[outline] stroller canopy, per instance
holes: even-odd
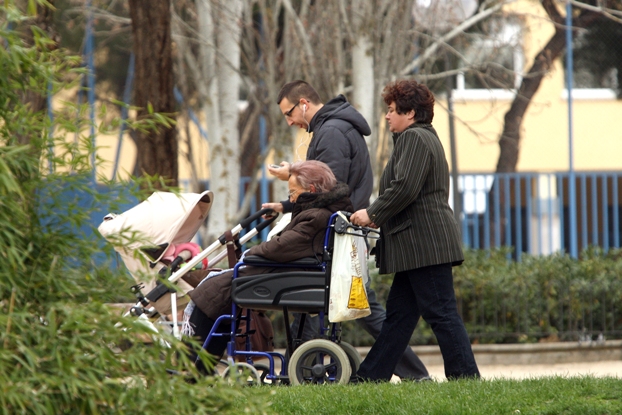
[[[129,210],[118,215],[108,214],[98,229],[104,238],[115,244],[115,250],[121,254],[124,262],[134,277],[138,277],[135,273],[141,272],[151,274],[150,270],[145,268],[135,254],[136,250],[141,253],[150,263],[155,264],[160,261],[169,246],[189,242],[197,232],[209,212],[213,199],[213,194],[210,190],[199,194],[193,193],[178,194],[167,192],[155,192],[148,199]]]

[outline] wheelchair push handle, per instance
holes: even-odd
[[[349,220],[352,214],[353,213],[341,211],[336,214],[336,217],[334,223],[334,229],[335,233],[340,234],[350,234],[356,236],[363,237],[367,237],[375,239],[379,239],[379,230],[371,228],[352,224]],[[350,229],[362,232],[360,234],[355,232],[347,231]]]

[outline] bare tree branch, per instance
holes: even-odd
[[[339,0],[339,9],[341,17],[344,23],[344,26],[346,31],[347,39],[350,43],[354,43],[356,38],[354,33],[350,22],[348,16],[346,9],[345,0]]]
[[[474,15],[441,37],[434,43],[425,49],[424,53],[419,56],[415,59],[403,69],[399,72],[401,76],[405,76],[411,73],[424,62],[436,53],[439,47],[463,32],[464,30],[485,19],[501,9],[508,1],[503,1],[485,10],[483,10]]]
[[[315,78],[314,77],[315,69],[314,61],[315,62],[313,50],[310,43],[309,39],[305,32],[305,28],[302,22],[299,17],[296,13],[292,5],[290,0],[282,0],[283,5],[288,14],[292,20],[294,25],[295,30],[300,41],[302,42],[304,50],[306,56],[311,79]]]
[[[617,10],[600,6],[594,6],[581,2],[576,1],[574,0],[570,0],[571,5],[579,8],[595,12],[600,13],[610,19],[619,23],[622,23],[622,11]]]

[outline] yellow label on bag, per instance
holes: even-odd
[[[352,276],[352,280],[348,304],[348,309],[364,309],[369,308],[369,306],[366,294],[363,283],[363,277]]]

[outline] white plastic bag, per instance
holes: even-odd
[[[364,238],[348,234],[336,234],[334,238],[334,243],[329,300],[329,309],[328,318],[331,323],[356,319],[368,316],[371,312],[365,288],[365,284],[368,277],[367,266],[367,248]],[[352,229],[347,232],[354,232]]]

